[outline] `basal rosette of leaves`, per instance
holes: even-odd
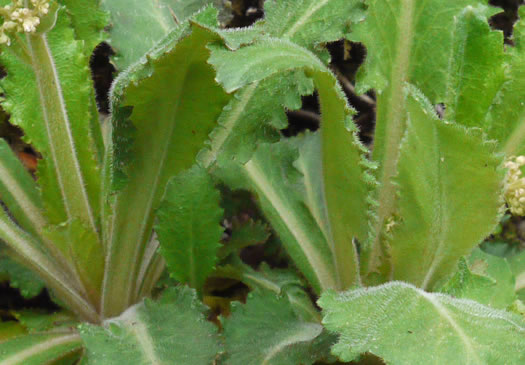
[[[35,177],[24,168],[6,141],[0,141],[0,197],[6,208],[0,212],[1,272],[27,296],[36,295],[44,284],[63,311],[52,314],[17,311],[0,329],[0,364],[318,364],[362,360],[365,353],[379,357],[387,364],[524,364],[525,328],[523,296],[525,267],[522,253],[503,259],[477,248],[494,231],[505,210],[505,196],[513,213],[521,198],[520,162],[525,143],[523,19],[514,26],[513,46],[504,47],[502,33],[490,29],[488,18],[496,12],[482,0],[265,0],[264,17],[249,28],[225,29],[218,21],[218,6],[224,15],[231,4],[219,1],[2,0],[0,14],[3,18],[0,61],[7,75],[0,82],[3,94],[1,105],[41,157]],[[364,43],[368,54],[356,80],[358,92],[375,89],[377,118],[373,149],[360,142],[352,108],[332,71],[326,44],[345,38]],[[104,39],[113,47],[118,71],[110,93],[111,116],[100,122],[88,65],[92,50]],[[287,111],[301,109],[302,97],[317,92],[321,112],[319,130],[284,139],[279,131],[287,126]],[[255,269],[241,260],[241,250],[269,240],[286,250],[289,268],[278,269],[264,263]],[[224,188],[249,190],[265,218],[230,221],[234,205]],[[215,294],[217,283],[242,284],[250,293],[222,298]],[[444,116],[436,113],[436,104],[444,105]],[[218,319],[203,302],[212,305]]]

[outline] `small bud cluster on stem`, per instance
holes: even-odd
[[[505,164],[505,166],[508,170],[505,183],[505,199],[512,214],[521,216],[525,216],[525,178],[521,176],[522,174],[521,167],[525,165],[525,156],[520,156],[516,157],[511,157]]]
[[[10,45],[11,41],[11,37],[13,34],[22,32],[29,33],[34,33],[37,27],[40,23],[41,18],[49,12],[49,4],[50,0],[14,0],[12,4],[0,7],[0,14],[3,18],[3,22],[0,28],[0,44],[5,44]]]

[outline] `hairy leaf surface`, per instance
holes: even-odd
[[[343,293],[331,291],[324,293],[318,303],[323,309],[324,316],[323,323],[328,329],[340,335],[339,342],[332,348],[332,352],[345,362],[358,359],[361,353],[369,352],[382,358],[386,363],[395,365],[414,364],[433,362],[439,364],[522,364],[525,360],[525,355],[521,349],[525,344],[525,322],[520,316],[487,307],[471,300],[455,299],[447,295],[427,293],[406,283],[394,282],[380,286],[353,290]]]
[[[503,34],[498,31],[492,31],[487,21],[488,7],[481,6],[476,8],[468,7],[455,18],[453,34],[452,51],[447,78],[447,95],[445,101],[445,117],[463,125],[482,128],[486,132],[490,131],[492,127],[485,124],[486,114],[493,103],[497,93],[505,81],[503,42]]]
[[[269,38],[233,52],[220,48],[214,48],[210,61],[217,69],[217,79],[230,91],[271,76],[285,70],[302,69],[313,78],[319,92],[322,115],[321,128],[321,160],[322,164],[324,196],[330,228],[329,244],[334,256],[337,275],[338,287],[347,287],[356,281],[358,269],[352,239],[363,236],[366,219],[367,203],[365,199],[368,190],[367,179],[362,166],[364,149],[352,130],[353,124],[350,117],[351,111],[335,78],[314,54],[292,42]],[[258,174],[257,179],[262,180],[264,173],[254,166],[250,174]],[[251,169],[249,163],[244,168]]]
[[[19,290],[23,297],[29,299],[34,297],[41,293],[45,285],[36,274],[6,255],[4,251],[0,256],[0,273],[8,276],[10,286]]]
[[[179,41],[180,31],[175,30],[146,58],[120,75],[116,81],[112,96],[114,133],[112,138],[116,159],[109,164],[115,167],[112,173],[113,186],[118,181],[119,190],[114,198],[109,190],[107,198],[113,200],[112,219],[107,238],[109,253],[106,272],[103,309],[105,313],[116,315],[126,308],[126,302],[121,298],[137,291],[130,290],[137,284],[137,264],[141,262],[144,249],[150,238],[154,220],[154,212],[158,207],[169,179],[177,173],[191,167],[199,150],[204,146],[204,142],[214,126],[221,109],[228,101],[228,97],[214,80],[213,70],[206,62],[209,54],[204,45],[217,38],[212,34],[195,26],[190,36],[185,29],[183,38]],[[129,298],[128,305],[137,299]],[[201,107],[203,102],[207,103],[205,108]]]
[[[295,313],[286,297],[279,297],[268,291],[250,293],[246,304],[234,303],[231,316],[223,321],[225,341],[226,364],[237,365],[257,365],[261,364],[276,365],[301,364],[309,365],[319,360],[329,358],[329,347],[332,342],[333,338],[325,333],[320,323],[301,320]]]
[[[212,323],[207,321],[204,315],[206,308],[197,298],[194,291],[186,287],[171,288],[164,293],[162,298],[156,302],[149,299],[126,310],[121,316],[106,321],[102,327],[86,324],[80,325],[80,332],[86,346],[86,364],[93,364],[118,365],[123,363],[140,365],[161,364],[184,364],[207,365],[211,364],[221,349],[217,333],[217,329]]]
[[[186,20],[194,13],[215,0],[119,0],[101,0],[103,8],[110,13],[111,21],[110,37],[109,41],[116,53],[114,60],[119,70],[124,70],[142,57],[158,42],[173,31],[178,25]]]
[[[208,275],[213,271],[217,258],[219,243],[224,230],[220,225],[223,213],[219,205],[220,195],[207,171],[200,167],[195,166],[190,169],[182,172],[172,178],[168,184],[163,200],[157,212],[157,224],[155,228],[160,244],[160,252],[164,258],[171,276],[181,283],[186,284],[200,291]]]
[[[520,7],[520,19],[515,26],[513,38],[515,47],[507,47],[506,61],[508,69],[508,80],[497,95],[496,100],[487,117],[487,124],[493,128],[489,132],[489,136],[500,141],[501,148],[508,156],[525,155],[525,83],[522,81],[525,80],[525,7]]]
[[[482,304],[501,309],[506,309],[516,300],[514,275],[506,259],[498,257],[485,253],[478,248],[469,256],[468,261],[462,258],[459,262],[458,270],[449,282],[444,285],[439,291],[450,295],[456,298],[472,299]]]
[[[432,288],[438,280],[452,274],[460,257],[466,255],[493,231],[499,220],[502,206],[501,191],[503,180],[500,157],[495,154],[496,147],[494,143],[485,142],[479,130],[469,130],[457,125],[439,120],[427,100],[416,90],[412,89],[407,97],[407,129],[401,148],[396,182],[399,186],[399,218],[393,216],[391,245],[394,279],[412,283],[423,288]]]
[[[79,218],[95,230],[99,204],[99,193],[100,179],[95,158],[95,145],[92,136],[90,122],[93,110],[94,100],[87,56],[85,56],[82,42],[76,41],[64,8],[60,8],[57,23],[50,32],[43,35],[28,36],[13,47],[26,47],[29,51],[31,65],[20,59],[9,48],[1,54],[0,59],[9,76],[0,81],[6,97],[2,105],[11,115],[11,122],[22,128],[25,133],[25,140],[30,143],[43,155],[45,162],[39,163],[39,183],[42,188],[42,193],[47,216],[52,223],[61,223],[71,218]]]

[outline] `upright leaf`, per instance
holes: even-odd
[[[162,202],[157,212],[157,223],[155,230],[161,245],[160,252],[163,256],[171,276],[181,283],[187,284],[200,291],[207,277],[213,270],[216,262],[220,239],[224,231],[220,224],[223,212],[219,205],[220,201],[220,195],[208,173],[197,165],[190,169],[180,173],[171,179],[168,185]]]
[[[333,338],[325,333],[320,323],[301,320],[295,313],[286,297],[280,297],[268,291],[258,291],[250,294],[246,304],[234,303],[231,316],[223,320],[225,343],[225,364],[234,365],[256,365],[260,364],[277,365],[300,364],[310,365],[315,362],[329,357],[329,351]]]
[[[117,315],[136,300],[134,288],[139,285],[136,281],[145,246],[150,239],[154,220],[154,213],[163,197],[168,179],[193,165],[197,154],[213,127],[222,108],[228,101],[228,97],[214,80],[214,72],[206,62],[209,55],[205,45],[217,38],[213,34],[194,26],[192,33],[185,27],[180,41],[181,30],[176,30],[145,58],[120,76],[116,81],[112,96],[113,104],[113,148],[117,153],[114,161],[107,161],[114,169],[111,176],[112,181],[119,180],[120,189],[115,196],[110,190],[107,197],[111,202],[113,218],[107,233],[107,262],[103,298],[103,312],[109,316]],[[206,108],[201,107],[206,102]]]
[[[329,223],[330,234],[328,242],[334,258],[337,274],[338,287],[345,288],[358,280],[356,255],[352,240],[363,236],[366,220],[368,183],[373,181],[364,173],[363,160],[364,149],[358,140],[350,117],[351,111],[335,78],[321,61],[311,52],[288,41],[270,38],[259,41],[252,46],[244,47],[234,52],[215,47],[210,61],[217,69],[217,79],[230,91],[271,76],[282,71],[294,69],[304,70],[313,80],[319,92],[322,115],[321,130],[321,155],[323,178],[323,191]],[[244,165],[247,172],[260,181],[267,180],[262,169],[249,163]]]
[[[501,193],[503,178],[500,158],[495,154],[496,144],[484,142],[480,131],[472,130],[439,120],[428,101],[416,90],[410,89],[406,102],[408,114],[406,133],[401,146],[396,182],[399,187],[399,224],[394,218],[391,229],[392,269],[391,275],[397,280],[407,281],[423,288],[432,288],[438,280],[452,274],[460,257],[468,254],[498,225],[502,206]]]
[[[496,139],[500,142],[501,149],[510,157],[525,154],[525,85],[523,81],[525,78],[525,7],[520,7],[520,19],[515,26],[513,39],[515,47],[507,47],[506,61],[508,69],[508,80],[503,86],[497,96],[495,102],[491,108],[487,117],[487,124],[492,127],[489,133],[490,137]]]
[[[59,9],[57,23],[49,33],[30,35],[7,48],[1,53],[0,62],[4,65],[9,76],[3,79],[0,84],[7,96],[2,105],[11,115],[11,122],[24,129],[26,142],[31,143],[43,156],[45,162],[39,163],[39,182],[41,186],[46,213],[51,223],[60,223],[76,217],[96,231],[98,215],[100,178],[95,157],[95,146],[90,127],[95,100],[92,91],[92,83],[88,66],[88,59],[85,55],[82,42],[76,41],[64,8]],[[11,47],[24,47],[29,50],[28,63],[18,57]]]
[[[383,266],[387,265],[389,253],[386,228],[396,209],[396,187],[391,180],[397,173],[396,168],[400,143],[405,131],[406,115],[404,94],[403,90],[406,82],[416,85],[435,104],[443,101],[445,97],[448,68],[453,41],[454,18],[466,7],[486,3],[486,0],[369,0],[366,19],[352,27],[350,39],[364,43],[367,49],[367,57],[364,65],[357,78],[357,89],[361,92],[374,88],[377,94],[377,113],[374,141],[373,159],[380,165],[377,174],[379,187],[372,197],[378,204],[371,213],[371,225],[369,238],[363,246],[363,272],[368,273],[387,270]]]
[[[447,78],[447,95],[445,101],[445,117],[463,125],[482,128],[486,133],[492,128],[486,124],[485,118],[499,90],[506,79],[504,65],[503,36],[502,32],[491,30],[487,20],[487,6],[474,7],[468,7],[455,18],[454,24],[451,60]]]
[[[231,165],[217,174],[233,188],[247,188],[254,192],[257,196],[262,209],[272,226],[276,231],[294,262],[317,292],[330,288],[337,287],[337,275],[333,262],[334,258],[326,237],[313,215],[310,206],[306,192],[306,183],[294,164],[299,155],[294,143],[300,144],[301,141],[284,140],[275,144],[262,144],[246,165]],[[318,143],[318,137],[310,140]],[[320,187],[312,186],[312,190]]]
[[[487,307],[471,300],[457,299],[441,294],[430,294],[405,283],[393,282],[381,286],[353,290],[343,293],[331,291],[324,293],[318,303],[323,309],[324,316],[323,323],[328,329],[340,335],[339,342],[332,348],[332,352],[345,362],[358,359],[361,354],[368,352],[381,357],[387,364],[422,364],[431,361],[438,364],[522,364],[525,360],[525,355],[522,350],[525,345],[525,322],[520,316]]]
[[[86,347],[86,364],[95,364],[116,365],[125,363],[141,365],[160,364],[183,364],[208,365],[212,363],[221,349],[217,333],[217,329],[212,323],[207,321],[204,315],[206,308],[197,298],[194,291],[185,287],[178,287],[165,292],[157,303],[149,299],[126,310],[121,316],[106,321],[102,327],[86,324],[80,325],[80,333]]]

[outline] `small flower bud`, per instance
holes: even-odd
[[[508,169],[505,181],[505,199],[512,214],[521,216],[525,215],[525,179],[522,175],[521,167],[525,165],[525,156],[519,156],[515,158],[511,157],[508,161],[505,162],[504,166]]]

